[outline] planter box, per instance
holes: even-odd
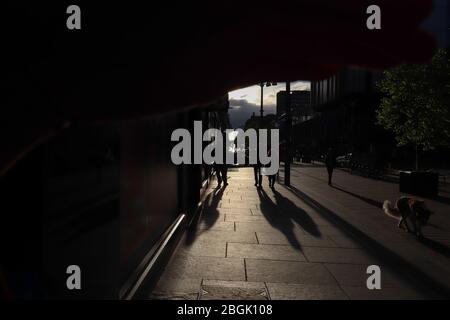
[[[430,172],[412,171],[401,171],[400,174],[400,182],[399,184],[400,192],[405,193],[427,197],[432,197],[438,195],[438,185],[439,177],[437,173]]]

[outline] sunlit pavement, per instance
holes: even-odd
[[[155,299],[423,299],[437,296],[436,290],[449,283],[449,257],[445,249],[450,244],[448,210],[449,206],[431,201],[429,206],[439,212],[432,219],[433,226],[424,228],[424,233],[432,242],[420,243],[413,237],[396,229],[396,221],[384,215],[378,206],[385,198],[393,201],[398,194],[396,185],[352,175],[338,170],[335,175],[335,189],[326,184],[326,170],[319,166],[294,166],[292,173],[292,189],[276,183],[275,190],[270,190],[266,176],[262,190],[255,189],[252,168],[229,170],[229,184],[226,188],[214,189],[217,184],[213,181],[205,208],[194,231],[188,233],[179,246],[155,289],[148,297]],[[368,266],[374,264],[381,266],[381,290],[369,290],[366,285]]]
[[[423,228],[425,239],[421,241],[397,228],[397,222],[382,213],[381,206],[384,200],[390,200],[394,202],[401,194],[398,190],[398,184],[376,180],[350,174],[341,170],[335,170],[334,177],[334,188],[326,185],[327,176],[326,171],[323,167],[309,166],[296,166],[293,170],[292,184],[295,192],[305,199],[313,199],[327,210],[331,218],[344,221],[347,231],[357,236],[361,243],[379,256],[393,264],[399,271],[398,277],[402,276],[408,283],[415,284],[416,288],[423,294],[439,298],[450,298],[450,199],[447,191],[440,193],[438,198],[432,199],[423,198],[430,209],[436,213],[431,217],[429,225]]]

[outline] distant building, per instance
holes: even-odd
[[[392,144],[392,138],[380,127],[376,125],[375,110],[380,100],[380,94],[376,85],[381,76],[381,72],[375,72],[354,68],[346,68],[326,79],[311,82],[311,112],[316,116],[294,125],[293,130],[294,142],[297,148],[301,153],[320,154],[332,145],[340,155],[350,152],[366,153],[375,152],[383,153],[382,146]]]
[[[270,114],[266,115],[261,118],[259,115],[255,115],[255,112],[253,112],[252,116],[246,121],[244,126],[244,130],[251,129],[264,129],[275,128],[276,124],[276,117],[274,114]]]
[[[312,153],[321,153],[330,146],[334,146],[340,154],[351,152],[365,154],[376,154],[388,157],[394,152],[396,142],[393,136],[376,124],[376,117],[375,110],[379,106],[381,95],[376,84],[382,78],[382,73],[355,68],[346,68],[326,79],[311,82],[311,106],[312,112],[319,116],[294,126],[293,132],[298,148],[308,149]],[[436,0],[434,8],[429,17],[423,22],[422,26],[435,36],[438,48],[450,48],[450,3],[445,0]]]
[[[363,69],[347,68],[324,80],[311,82],[311,103],[313,109],[318,110],[323,106],[327,104],[332,103],[345,98],[361,96],[361,95],[377,93],[378,91],[376,83],[381,77],[381,72],[371,72]]]
[[[298,90],[296,91],[291,91],[291,108],[292,118],[293,124],[309,120],[314,116],[314,112],[311,106],[311,91],[302,91]],[[281,91],[277,93],[277,117],[282,118],[286,112],[286,91]]]

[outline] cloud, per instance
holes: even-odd
[[[298,81],[297,82],[293,82],[291,85],[291,90],[310,90],[310,82]]]
[[[250,102],[245,99],[229,99],[230,106],[229,113],[230,117],[230,121],[233,128],[243,127],[246,121],[251,117],[253,113],[259,114],[260,109],[260,105],[255,103]],[[268,104],[263,106],[265,115],[272,114],[276,113],[276,106],[273,104]]]
[[[243,126],[247,120],[251,117],[253,113],[259,115],[260,107],[260,87],[256,85],[239,89],[229,93],[229,97],[230,107],[229,112],[231,124],[235,128]],[[276,94],[280,91],[285,89],[285,83],[279,83],[277,86],[264,87],[264,114],[276,114]],[[291,90],[310,90],[310,82],[296,81],[291,83]]]
[[[233,98],[229,100],[230,107],[249,108],[258,108],[259,106],[258,104],[251,102],[245,99],[233,99]]]

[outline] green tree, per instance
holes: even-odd
[[[414,64],[402,65],[384,72],[384,77],[378,84],[384,96],[379,107],[376,112],[377,122],[386,129],[394,133],[399,145],[414,145],[416,150],[415,168],[419,170],[418,159],[418,152],[421,150],[425,151],[433,149],[438,146],[450,146],[450,59],[445,50],[438,50],[429,64]]]

